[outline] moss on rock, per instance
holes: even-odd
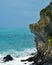
[[[51,47],[52,47],[52,36],[48,36],[48,46]]]

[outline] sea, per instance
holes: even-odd
[[[35,37],[31,32],[29,28],[0,28],[0,65],[30,65],[31,63],[30,62],[26,62],[25,64],[25,62],[21,62],[21,59],[26,59],[31,56],[31,54],[36,52],[36,46],[34,41],[34,37]],[[3,62],[3,58],[8,55],[8,54],[12,56],[14,60],[12,61],[7,62]]]

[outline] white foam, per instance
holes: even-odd
[[[14,58],[14,60],[12,61],[6,62],[0,61],[0,65],[29,65],[33,63],[34,62],[30,62],[26,61],[27,62],[21,62],[22,59],[26,59],[32,56],[26,56],[28,57],[20,58]]]
[[[29,48],[27,49],[26,49],[22,51],[10,50],[6,52],[4,52],[3,51],[2,56],[5,56],[9,54],[15,57],[22,57],[32,54],[30,53],[35,53],[37,51],[36,48]]]
[[[29,49],[26,49],[22,51],[9,50],[8,52],[4,52],[1,54],[0,55],[0,65],[29,65],[33,63],[34,62],[26,62],[28,61],[24,62],[21,62],[21,60],[23,60],[33,56],[34,55],[30,55],[31,53],[35,53],[37,50],[33,48]],[[1,61],[3,60],[3,56],[4,57],[8,54],[9,54],[15,59],[13,61],[5,62]],[[20,57],[17,57],[18,56]]]

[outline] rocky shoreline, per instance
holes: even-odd
[[[37,51],[36,53],[32,53],[33,56],[28,58],[28,59],[23,60],[22,58],[21,62],[29,61],[27,62],[33,62],[32,65],[52,65],[52,0],[49,5],[45,8],[40,11],[40,19],[37,23],[33,24],[30,24],[30,28],[31,32],[35,35],[35,39]],[[3,58],[4,62],[12,61],[14,59],[9,55],[7,55],[7,56]],[[26,64],[26,63],[25,62],[25,64]]]
[[[33,64],[31,65],[52,65],[52,0],[49,5],[45,8],[40,11],[40,19],[37,23],[33,24],[30,24],[30,28],[31,32],[35,35],[35,39],[36,43],[37,53],[34,54],[34,56],[29,58],[25,60],[21,60],[24,62],[25,61],[32,62],[33,60]]]
[[[25,60],[21,60],[24,61],[33,62],[31,61],[35,62],[31,65],[52,65],[52,0],[49,5],[45,8],[40,11],[40,19],[37,23],[33,24],[30,24],[30,28],[31,32],[35,35],[35,39],[37,51],[36,55],[35,53],[34,56],[29,58]]]
[[[52,65],[52,0],[49,5],[45,8],[40,11],[40,19],[37,23],[33,24],[30,24],[30,28],[31,32],[35,35],[36,46],[37,50],[37,54],[35,55],[33,55],[35,56],[28,59],[26,60],[30,60],[30,59],[34,61],[35,62],[31,65]]]

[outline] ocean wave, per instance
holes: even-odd
[[[24,64],[29,65],[33,62],[30,63],[28,62],[23,62],[19,61],[22,59],[26,59],[31,56],[33,56],[29,54],[34,53],[37,51],[36,48],[30,48],[32,49],[28,48],[30,49],[26,49],[22,51],[10,50],[6,52],[4,52],[0,54],[0,65],[26,65]],[[12,61],[4,63],[2,60],[4,56],[5,57],[8,53],[9,54],[15,59]]]
[[[11,55],[15,57],[23,57],[36,52],[37,51],[36,48],[28,48],[26,49],[21,51],[13,50],[13,49],[6,51],[0,54],[3,56],[10,54]]]

